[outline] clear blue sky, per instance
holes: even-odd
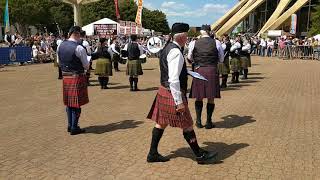
[[[230,9],[239,1],[237,0],[144,0],[144,7],[154,10],[154,9],[158,9],[166,13],[168,21],[170,26],[175,22],[182,22],[189,23],[190,26],[200,26],[203,24],[211,24],[226,13]]]

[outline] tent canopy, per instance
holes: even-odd
[[[86,31],[86,35],[90,36],[93,35],[94,35],[94,25],[97,24],[117,24],[117,28],[119,28],[119,23],[116,22],[108,18],[104,18],[102,19],[101,19],[85,26],[81,28],[83,29],[82,30]]]

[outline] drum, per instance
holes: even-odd
[[[142,54],[139,58],[139,59],[142,64],[146,63],[147,58],[146,54]]]

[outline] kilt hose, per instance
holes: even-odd
[[[96,63],[95,75],[104,76],[110,76],[114,75],[112,73],[112,63],[109,59],[103,58],[99,58]]]
[[[230,69],[234,72],[239,72],[241,68],[240,58],[236,57],[233,57],[230,61]]]
[[[141,64],[140,60],[128,60],[127,65],[127,75],[130,76],[136,76],[143,75],[142,65]]]
[[[185,104],[186,110],[183,114],[181,113],[176,112],[176,106],[172,95],[170,91],[166,88],[162,86],[160,86],[157,94],[147,118],[152,120],[161,125],[169,125],[172,127],[176,127],[184,129],[187,128],[191,127],[193,125],[193,121],[188,106],[188,104],[186,96],[182,95],[184,106]]]
[[[206,67],[201,67],[197,69],[194,71],[200,74],[208,80],[208,81],[201,80],[199,79],[193,78],[190,95],[189,97],[191,98],[202,99],[206,98],[210,99],[215,98],[221,98],[220,91],[219,75],[217,71],[217,67],[215,66],[210,66]]]
[[[77,75],[75,76],[64,76],[63,79],[63,97],[64,105],[70,107],[79,108],[83,105],[87,104],[89,102],[87,84],[87,77],[84,75]]]

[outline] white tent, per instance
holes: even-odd
[[[86,31],[86,35],[90,36],[93,35],[94,35],[94,25],[97,24],[117,24],[117,30],[118,28],[117,32],[119,32],[119,28],[120,24],[108,18],[105,18],[101,19],[97,21],[87,25],[83,27],[82,26],[82,30]]]

